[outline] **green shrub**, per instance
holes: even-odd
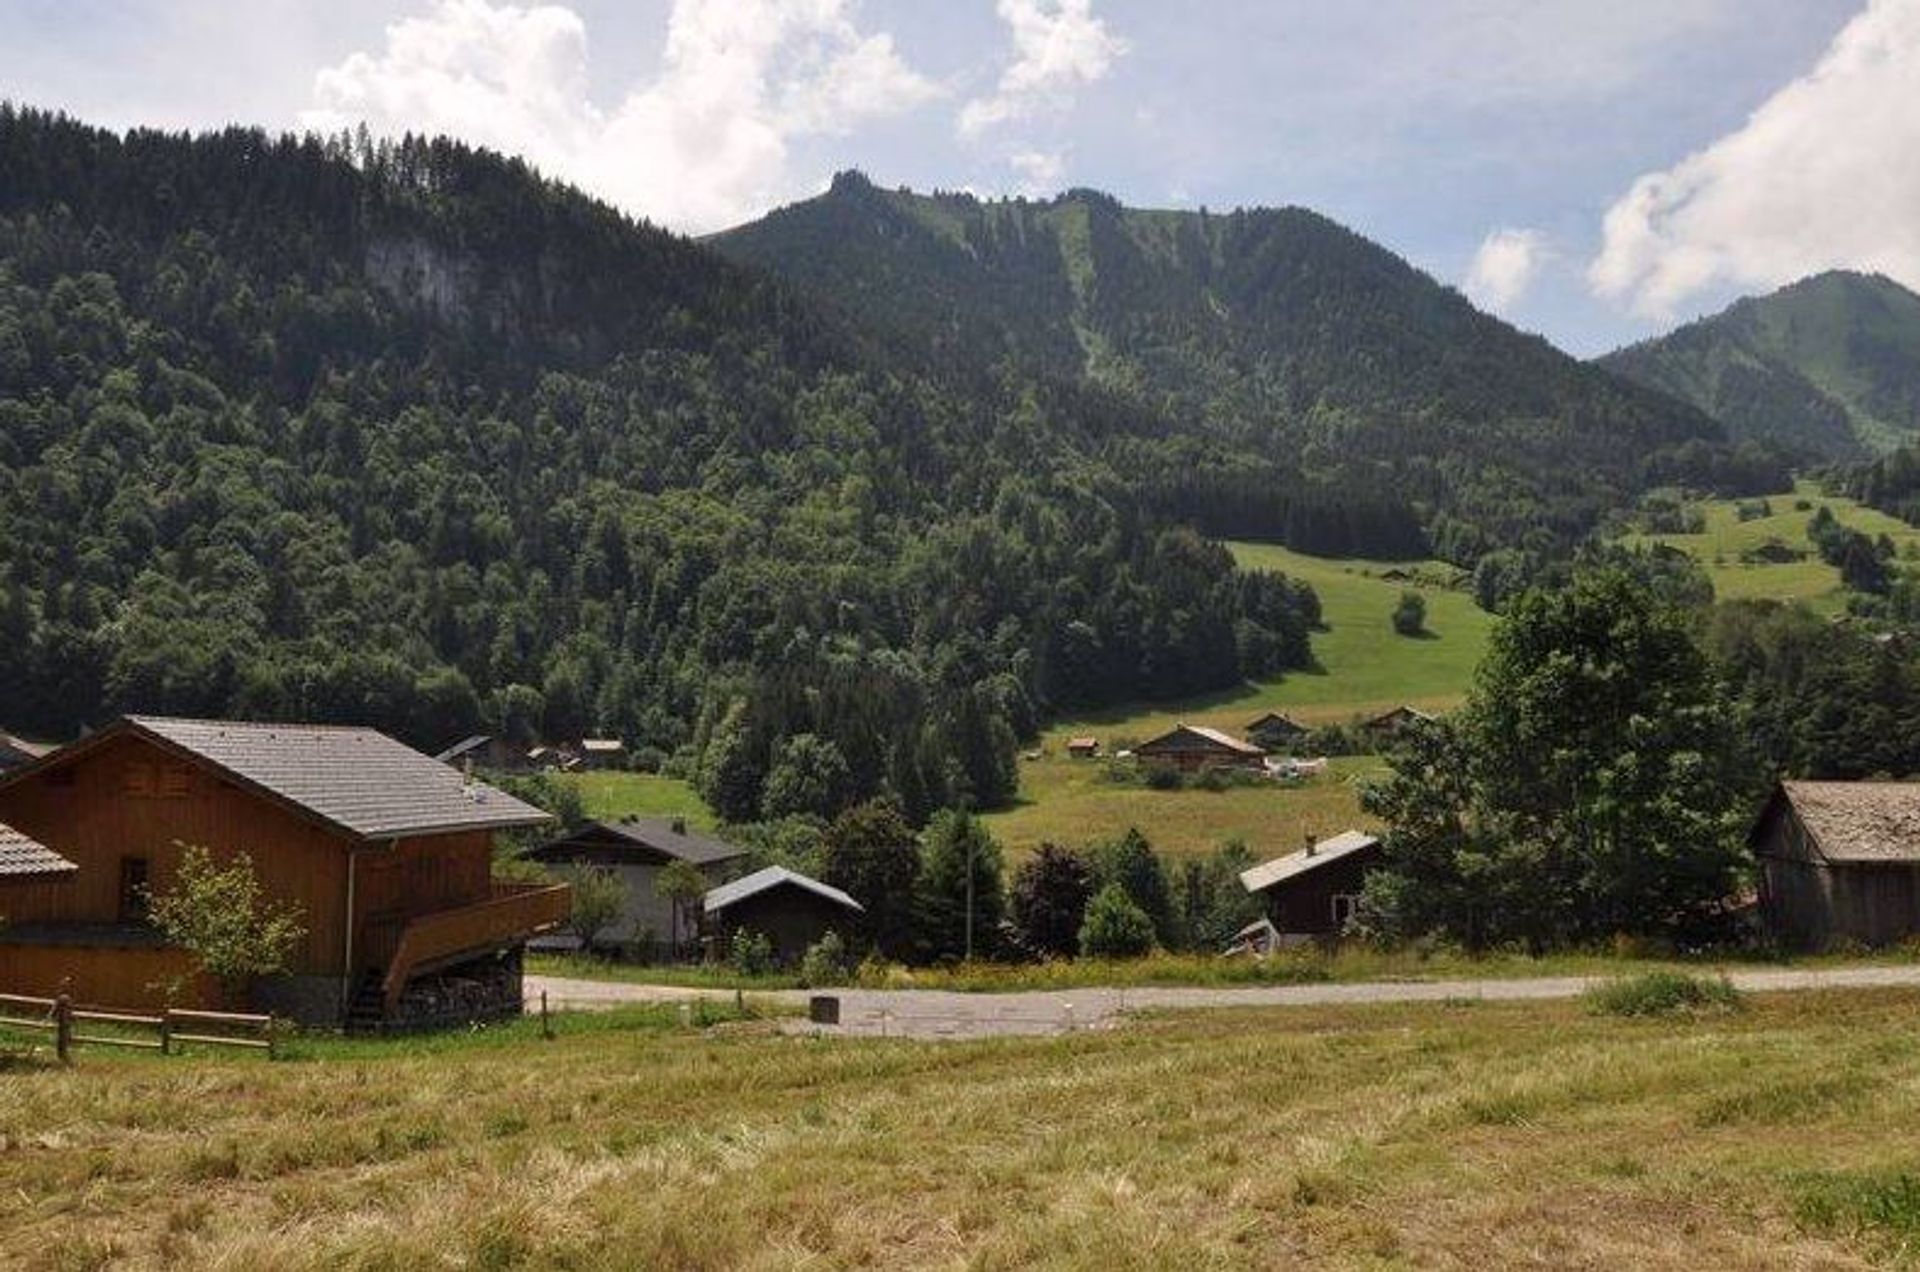
[[[1595,1014],[1625,1017],[1655,1017],[1693,1014],[1701,1011],[1738,1009],[1741,1002],[1739,992],[1726,980],[1691,976],[1683,973],[1658,971],[1610,981],[1591,990],[1585,995],[1589,1011]]]
[[[1089,905],[1079,936],[1081,952],[1085,956],[1101,958],[1130,958],[1145,955],[1153,948],[1155,932],[1153,922],[1118,883],[1111,883],[1098,892]]]
[[[1149,764],[1145,770],[1145,779],[1148,787],[1155,790],[1177,790],[1183,786],[1183,777],[1180,771],[1172,766],[1161,764]]]
[[[742,927],[735,930],[731,938],[729,962],[733,970],[742,976],[759,976],[772,972],[774,963],[772,942],[765,933]]]
[[[1920,1174],[1903,1171],[1847,1172],[1809,1174],[1797,1181],[1795,1214],[1802,1226],[1819,1231],[1871,1234],[1887,1239],[1909,1254],[1920,1235]]]
[[[843,984],[848,980],[847,951],[844,943],[836,932],[828,930],[820,939],[808,947],[803,956],[799,971],[799,979],[806,988],[815,988]]]

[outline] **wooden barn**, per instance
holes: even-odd
[[[1082,759],[1096,758],[1100,751],[1100,743],[1098,738],[1093,736],[1079,736],[1068,739],[1065,749],[1070,757]]]
[[[772,943],[775,959],[784,964],[796,963],[812,945],[832,929],[844,937],[865,908],[846,892],[784,867],[772,866],[711,890],[703,900],[709,936],[724,953],[736,931],[744,929],[766,935]]]
[[[1748,842],[1760,869],[1760,910],[1771,934],[1797,949],[1820,950],[1845,941],[1877,946],[1893,944],[1920,933],[1920,783],[1812,781],[1791,781],[1778,784],[1751,832]]]
[[[1261,896],[1278,941],[1283,944],[1338,937],[1351,917],[1363,887],[1366,873],[1380,862],[1383,852],[1379,838],[1354,829],[1244,871],[1239,878],[1249,893]]]
[[[696,866],[712,886],[724,881],[748,851],[725,840],[690,829],[685,819],[628,817],[617,821],[593,822],[533,850],[529,857],[551,867],[567,866],[600,867],[613,870],[628,887],[625,914],[606,937],[642,958],[670,957],[687,947],[698,915],[676,915],[672,902],[659,895],[657,886],[662,872],[677,860]],[[540,944],[577,948],[577,940],[569,935],[543,936]]]
[[[1378,740],[1384,741],[1396,738],[1411,728],[1433,722],[1433,716],[1409,705],[1402,705],[1365,721],[1362,726],[1364,730]]]
[[[1282,713],[1269,711],[1246,725],[1246,734],[1251,741],[1269,752],[1287,749],[1295,745],[1310,732],[1307,728]]]
[[[627,768],[628,752],[624,742],[618,739],[600,739],[591,738],[582,740],[574,752],[579,762],[578,767],[590,770],[615,770]]]
[[[1143,762],[1170,766],[1185,771],[1219,767],[1240,767],[1258,770],[1262,767],[1265,751],[1260,747],[1209,727],[1180,724],[1173,729],[1136,747],[1134,752]]]
[[[528,748],[503,737],[481,734],[463,739],[433,757],[439,762],[461,769],[469,767],[488,772],[517,773],[531,771],[534,767]]]
[[[159,1006],[169,981],[184,977],[186,998],[210,1006],[216,988],[193,980],[187,954],[168,947],[146,920],[147,900],[171,887],[185,845],[202,847],[223,862],[245,851],[270,898],[298,905],[306,932],[285,973],[252,986],[252,1005],[309,1022],[375,1024],[518,1012],[521,953],[528,938],[567,919],[571,896],[564,886],[498,885],[490,876],[494,832],[543,824],[548,816],[370,729],[128,718],[0,779],[0,819],[76,865],[71,879],[8,901],[9,923],[0,932],[0,990],[39,995],[68,992],[83,1001],[112,1006]]]

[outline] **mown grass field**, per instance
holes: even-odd
[[[1218,1268],[1296,1265],[1608,1268],[1847,1267],[1898,1259],[1920,1240],[1920,1034],[1912,1029],[1920,993],[1784,994],[1691,1019],[1626,1020],[1593,1015],[1580,1003],[1342,1007],[1164,1017],[1105,1034],[938,1044],[775,1037],[764,1024],[681,1031],[666,1013],[561,1019],[560,1037],[365,1045],[349,1053],[285,1061],[85,1059],[72,1070],[0,1069],[0,1264],[30,1268],[980,1267]]]
[[[1663,543],[1687,552],[1703,564],[1719,599],[1771,599],[1804,601],[1820,612],[1837,613],[1845,608],[1845,593],[1837,570],[1818,558],[1806,534],[1814,509],[1825,503],[1841,522],[1874,536],[1889,535],[1902,558],[1920,552],[1920,529],[1854,501],[1824,494],[1816,484],[1802,481],[1793,494],[1769,497],[1772,515],[1743,522],[1738,519],[1735,500],[1704,501],[1695,505],[1705,516],[1705,527],[1699,534],[1632,535],[1631,542]],[[1771,540],[1808,553],[1804,560],[1778,563],[1746,562],[1741,557]],[[1795,508],[1803,500],[1812,506],[1805,509]]]

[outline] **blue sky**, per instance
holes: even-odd
[[[517,153],[638,213],[692,233],[714,229],[822,188],[834,169],[859,166],[883,183],[1032,195],[1087,184],[1147,206],[1308,205],[1351,225],[1520,325],[1580,354],[1593,354],[1817,269],[1872,268],[1920,284],[1920,0],[1258,0],[1180,4],[1149,0],[572,0],[545,5],[487,0],[10,0],[0,7],[0,94],[112,125],[334,127],[365,118],[377,131],[449,131]]]

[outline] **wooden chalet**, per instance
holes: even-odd
[[[1372,834],[1351,830],[1244,871],[1239,878],[1248,892],[1262,898],[1278,944],[1330,939],[1339,936],[1355,910],[1367,871],[1379,864],[1383,854],[1382,842]]]
[[[1265,752],[1261,747],[1208,727],[1180,724],[1173,729],[1136,747],[1135,754],[1146,763],[1166,765],[1187,771],[1218,767],[1262,768]]]
[[[29,742],[0,730],[0,772],[25,766],[38,760],[54,748]]]
[[[531,771],[534,766],[527,748],[506,738],[492,735],[481,734],[464,738],[433,757],[439,762],[461,769],[469,768],[491,772],[517,773]]]
[[[775,960],[784,964],[797,963],[808,948],[831,930],[844,934],[865,908],[846,892],[781,866],[772,866],[711,890],[703,900],[709,937],[721,951],[727,949],[735,932],[742,929],[767,935],[773,947]]]
[[[1920,783],[1884,782],[1790,781],[1778,784],[1750,833],[1749,845],[1760,868],[1760,910],[1769,931],[1787,946],[1815,951],[1846,941],[1877,947],[1900,942],[1920,932]]]
[[[579,768],[591,770],[613,770],[626,768],[628,761],[628,753],[624,742],[617,739],[583,739],[575,751]]]
[[[532,850],[528,857],[551,867],[598,867],[612,870],[626,885],[628,894],[623,915],[606,936],[632,954],[645,958],[671,957],[687,947],[697,925],[697,915],[676,914],[674,904],[657,892],[661,873],[676,861],[689,863],[701,871],[711,885],[721,884],[747,855],[747,850],[717,837],[691,830],[684,818],[627,818],[616,821],[595,821]],[[577,949],[576,938],[557,934],[541,937],[538,944]]]
[[[168,947],[146,920],[147,898],[170,887],[186,845],[203,847],[219,861],[247,852],[269,898],[298,906],[306,932],[283,975],[258,980],[250,989],[253,1006],[313,1023],[380,1025],[519,1012],[521,951],[529,937],[566,921],[571,907],[567,887],[497,884],[490,876],[494,832],[543,824],[548,816],[370,729],[127,717],[0,780],[0,819],[76,866],[71,878],[8,901],[8,925],[0,930],[0,990],[39,995],[69,992],[82,1001],[112,1006],[158,1006],[171,979],[184,980],[188,999],[214,1006],[218,988],[195,978],[186,952]]]
[[[1307,727],[1278,712],[1268,711],[1248,724],[1245,731],[1250,741],[1270,752],[1287,749],[1295,745],[1310,732]]]
[[[1100,750],[1100,743],[1097,737],[1091,736],[1071,737],[1066,744],[1066,750],[1070,757],[1084,759],[1097,757]]]
[[[1396,738],[1412,728],[1433,722],[1436,717],[1408,705],[1402,705],[1365,721],[1362,727],[1367,733],[1380,740]]]

